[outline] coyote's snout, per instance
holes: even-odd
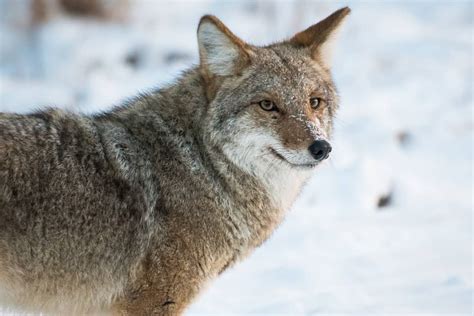
[[[328,158],[331,151],[332,151],[332,147],[331,146],[327,141],[323,140],[317,140],[309,146],[309,150],[311,154],[317,162],[321,161]]]
[[[66,314],[87,314],[106,311],[124,315],[176,315],[182,313],[206,283],[243,258],[267,239],[283,218],[316,165],[328,157],[331,150],[329,142],[334,114],[338,106],[338,98],[330,71],[330,43],[350,9],[344,8],[289,39],[268,46],[255,46],[242,41],[214,16],[203,16],[198,28],[200,65],[189,70],[173,85],[141,96],[109,112],[92,116],[80,115],[52,109],[25,115],[0,113],[0,303],[25,309]]]

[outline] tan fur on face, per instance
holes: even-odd
[[[272,100],[279,109],[275,112],[265,112],[257,106],[252,107],[253,116],[260,121],[257,125],[267,126],[269,130],[273,130],[284,146],[290,149],[306,150],[315,140],[329,138],[331,127],[330,121],[332,116],[330,111],[334,112],[337,106],[337,96],[328,72],[318,65],[307,53],[304,49],[298,50],[285,44],[276,44],[268,47],[260,48],[255,51],[261,63],[255,63],[250,69],[252,76],[248,79],[257,91],[265,91],[257,94],[251,98],[256,103],[260,100]],[[316,110],[310,109],[310,97],[318,97],[323,100],[320,108]]]

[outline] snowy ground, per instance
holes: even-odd
[[[24,112],[45,105],[55,105],[86,112],[106,109],[138,91],[168,82],[181,70],[197,61],[195,30],[200,16],[205,13],[217,14],[236,34],[253,43],[268,43],[288,36],[348,3],[353,11],[340,40],[335,61],[334,75],[342,98],[341,108],[337,122],[332,159],[319,169],[284,223],[268,242],[246,261],[227,272],[209,287],[190,309],[187,315],[204,315],[283,314],[288,315],[357,314],[361,315],[404,314],[419,314],[471,315],[473,298],[472,264],[473,242],[472,190],[473,102],[473,3],[468,1],[317,2],[300,0],[280,2],[258,1],[206,1],[164,2],[149,0],[135,1],[129,23],[111,24],[58,17],[40,28],[28,29],[24,13],[27,0],[0,0],[0,111]],[[376,208],[378,197],[391,193],[391,202],[384,208]]]

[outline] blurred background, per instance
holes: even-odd
[[[472,277],[473,227],[473,8],[472,1],[266,1],[50,0],[0,0],[0,111],[25,113],[45,106],[55,106],[86,113],[105,110],[140,92],[172,82],[181,71],[198,62],[196,29],[200,16],[206,13],[216,14],[240,37],[254,44],[266,44],[289,37],[343,6],[350,5],[352,13],[340,37],[335,56],[333,74],[341,96],[341,105],[336,122],[332,158],[319,169],[278,231],[247,260],[225,273],[204,292],[188,311],[187,315],[274,314],[296,315],[351,314],[416,314],[472,315],[473,291]]]

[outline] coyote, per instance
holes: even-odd
[[[246,257],[269,237],[282,220],[317,165],[327,158],[331,151],[329,142],[334,114],[338,106],[338,97],[330,72],[330,49],[335,33],[351,10],[344,7],[316,24],[284,41],[266,46],[255,46],[242,41],[214,16],[206,15],[200,21],[198,28],[199,65],[185,72],[175,84],[141,95],[108,112],[92,115],[80,115],[56,109],[48,109],[24,115],[0,113],[0,306],[17,310],[58,314],[180,315],[206,284],[232,265]]]

